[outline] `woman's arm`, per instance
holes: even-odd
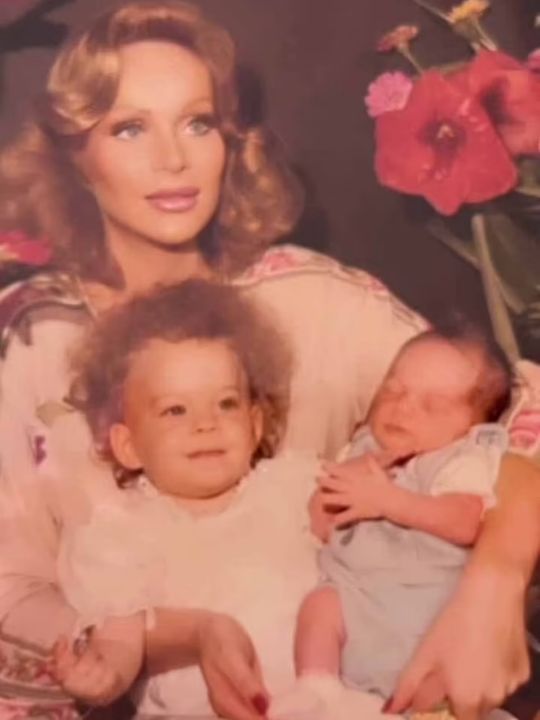
[[[509,453],[503,460],[499,477],[497,506],[486,514],[480,536],[454,596],[428,632],[400,678],[389,711],[402,712],[405,708],[428,709],[448,697],[459,720],[474,720],[486,710],[498,705],[528,678],[530,672],[526,647],[524,619],[525,592],[540,551],[540,469],[527,459]]]
[[[75,622],[75,614],[65,601],[56,583],[56,558],[59,530],[64,518],[58,513],[62,504],[56,498],[65,498],[59,480],[52,470],[57,465],[46,437],[47,431],[38,416],[39,397],[47,397],[46,385],[54,393],[48,363],[49,349],[38,345],[26,345],[17,336],[13,336],[0,367],[0,627],[6,635],[49,651],[60,634],[69,634]]]
[[[130,689],[142,667],[144,652],[144,630],[145,618],[144,613],[140,612],[128,617],[107,618],[99,628],[93,630],[86,645],[81,651],[77,651],[67,638],[61,638],[55,646],[54,659],[54,672],[63,689],[71,696],[90,705],[108,705],[118,699]]]
[[[152,673],[159,673],[179,666],[198,663],[207,683],[210,701],[216,713],[231,720],[258,720],[265,715],[268,705],[268,695],[264,687],[260,666],[252,643],[245,631],[237,622],[228,616],[197,609],[182,610],[160,608],[156,610],[156,625],[146,633],[146,653],[148,669]]]

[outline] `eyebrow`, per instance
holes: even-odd
[[[156,404],[166,400],[174,400],[189,401],[190,391],[184,392],[176,392],[173,391],[169,392],[157,393],[150,396],[150,401],[152,404]],[[242,392],[242,385],[238,383],[236,384],[227,385],[214,388],[213,391],[217,394],[224,392],[229,392],[233,391],[238,392]]]
[[[121,105],[117,106],[112,106],[109,110],[108,115],[124,113],[141,113],[146,115],[150,115],[154,112],[151,108],[147,108],[131,105]],[[204,104],[205,105],[210,105],[212,108],[215,107],[215,102],[211,96],[203,96],[198,98],[191,100],[183,106],[181,115],[188,114],[192,109]]]

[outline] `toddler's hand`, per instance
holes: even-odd
[[[334,516],[334,526],[341,527],[356,521],[384,517],[387,497],[393,486],[392,481],[374,455],[366,454],[341,463],[326,463],[322,466],[326,474],[319,479],[319,484],[323,492],[325,508],[339,509]]]
[[[65,637],[61,637],[55,645],[53,652],[54,673],[59,683],[67,693],[75,698],[91,705],[108,705],[122,695],[125,689],[122,679],[118,673],[106,663],[104,659],[91,644],[86,647],[80,655],[75,652],[72,646]]]

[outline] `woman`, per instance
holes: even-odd
[[[20,691],[24,649],[35,653],[28,675],[34,697],[59,713],[67,711],[38,661],[61,634],[69,633],[76,620],[55,587],[55,557],[59,528],[84,516],[88,501],[110,490],[112,479],[91,464],[89,435],[80,418],[63,402],[69,383],[67,368],[70,349],[96,314],[157,283],[181,281],[187,277],[212,277],[235,283],[270,310],[290,337],[297,360],[286,445],[334,455],[363,418],[371,397],[397,348],[424,325],[371,277],[298,248],[265,249],[292,227],[300,202],[291,177],[271,156],[259,128],[241,129],[236,112],[233,45],[224,31],[208,23],[192,8],[172,0],[142,0],[107,13],[62,52],[53,67],[36,119],[1,160],[4,225],[44,235],[52,241],[56,271],[9,290],[4,305],[12,314],[1,378],[0,432],[2,533],[0,608],[4,646],[4,677]],[[497,703],[527,677],[522,611],[525,588],[540,544],[538,521],[540,502],[538,471],[526,460],[509,455],[502,467],[498,508],[486,519],[485,530],[454,599],[432,628],[398,686],[392,709],[428,708],[448,695],[459,717],[467,720]],[[150,671],[199,661],[216,711],[235,720],[252,720],[265,714],[267,699],[254,648],[243,630],[230,619],[200,610],[156,609],[156,627],[147,634],[147,658]]]

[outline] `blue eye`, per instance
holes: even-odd
[[[123,122],[112,127],[111,134],[117,138],[123,140],[131,140],[137,137],[143,130],[142,122]]]
[[[216,127],[216,121],[215,117],[209,114],[205,114],[192,117],[187,124],[187,129],[190,134],[197,136],[203,136],[207,134]]]

